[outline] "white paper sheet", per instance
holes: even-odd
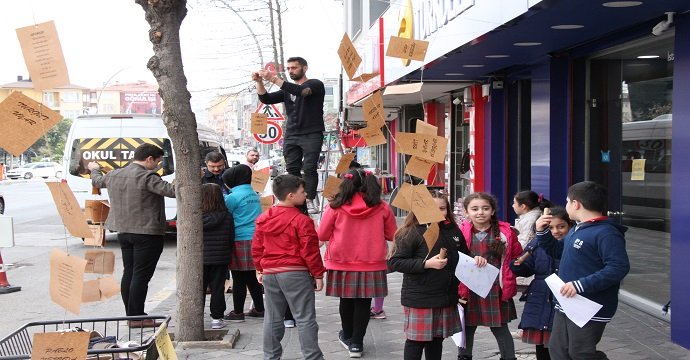
[[[561,287],[565,284],[556,274],[552,274],[545,279],[545,281],[563,310],[566,316],[577,325],[582,328],[603,306],[578,294],[573,297],[568,298],[561,295],[560,291]]]
[[[457,347],[466,348],[465,325],[464,309],[459,303],[458,305],[458,310],[462,326],[462,331],[454,334],[452,335],[452,339],[456,345]]]
[[[474,258],[468,256],[459,252],[459,259],[458,264],[455,270],[455,274],[458,279],[472,291],[484,299],[487,296],[499,272],[497,268],[489,264],[480,268],[476,266]]]

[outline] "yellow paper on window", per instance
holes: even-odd
[[[632,165],[631,180],[634,181],[644,181],[645,179],[645,169],[646,159],[633,159],[632,161]]]

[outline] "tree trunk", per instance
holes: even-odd
[[[275,65],[275,70],[277,74],[281,79],[285,79],[283,72],[279,70],[283,62],[278,63],[278,55],[277,44],[274,20],[274,15],[273,0],[268,0],[269,13],[270,17],[270,23],[271,35],[273,47],[273,61]]]
[[[280,0],[276,0],[276,12],[277,16],[278,36],[278,40],[279,60],[279,64],[284,64],[284,52],[282,32],[282,16],[281,9]],[[286,79],[285,73],[283,70],[281,73],[283,79]]]
[[[179,31],[182,22],[187,13],[186,0],[134,0],[145,10],[145,17],[150,26],[149,37],[153,45],[154,55],[148,62],[147,67],[154,74],[159,86],[159,92],[165,104],[163,119],[173,144],[175,155],[177,214],[177,257],[176,274],[178,315],[177,313],[176,341],[196,341],[203,340],[203,322],[204,300],[202,285],[203,273],[202,244],[201,198],[199,168],[200,153],[195,115],[192,111],[190,101],[191,95],[187,89],[187,80],[184,74],[181,55]]]

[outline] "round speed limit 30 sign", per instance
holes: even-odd
[[[276,122],[272,121],[267,121],[267,129],[266,134],[253,134],[256,140],[261,143],[266,144],[272,144],[278,142],[282,138],[283,132],[281,127]]]

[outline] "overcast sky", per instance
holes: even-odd
[[[153,53],[148,37],[148,28],[142,8],[130,0],[3,0],[4,11],[0,12],[0,44],[3,50],[0,71],[0,84],[15,82],[18,75],[29,77],[14,29],[52,20],[55,21],[72,84],[98,89],[110,78],[110,83],[146,80],[153,83],[155,79],[146,68],[146,63]],[[192,0],[181,30],[183,59],[189,88],[193,97],[193,107],[199,119],[204,117],[199,111],[207,106],[214,95],[231,91],[230,86],[248,80],[250,71],[259,67],[256,45],[245,26],[232,11],[210,6],[211,1]],[[344,31],[343,23],[342,2],[335,0],[287,0],[288,10],[283,16],[285,57],[303,56],[310,64],[307,76],[312,78],[335,77],[341,72],[336,49]],[[266,34],[269,24],[251,19],[261,16],[267,19],[268,10],[264,12],[244,13],[243,17],[248,21],[264,47],[264,57],[267,62],[272,55],[270,45],[261,34]],[[234,0],[232,4],[243,4]]]

